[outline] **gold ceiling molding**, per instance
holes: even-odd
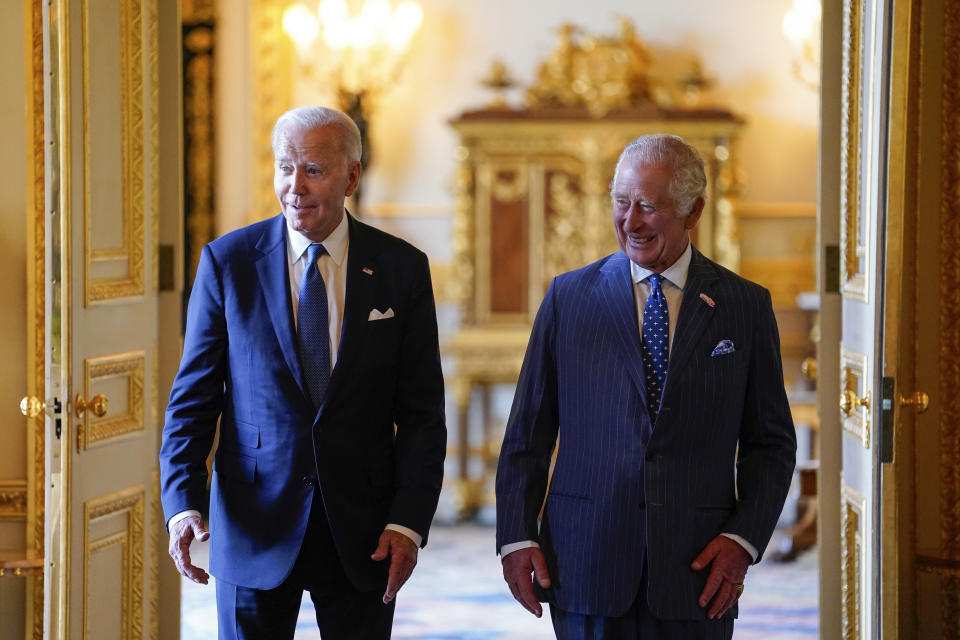
[[[945,1],[943,19],[941,130],[940,280],[940,345],[939,398],[941,406],[939,411],[940,451],[940,515],[943,552],[947,558],[960,559],[960,475],[957,471],[960,467],[960,397],[956,392],[960,387],[960,301],[956,293],[960,284],[960,186],[960,55],[960,3]],[[957,637],[960,633],[960,579],[951,576],[943,581],[941,607],[944,637]]]
[[[27,516],[28,497],[27,492],[27,480],[0,480],[0,520],[9,519],[25,519]]]
[[[252,181],[253,195],[253,209],[250,213],[249,223],[271,217],[280,212],[273,185],[273,155],[271,145],[272,127],[279,116],[291,107],[291,97],[292,89],[290,71],[294,57],[292,45],[282,29],[282,15],[288,4],[282,0],[252,0],[252,32],[251,36],[253,69],[253,117],[252,156],[254,160]]]
[[[91,560],[95,554],[106,552],[119,545],[121,557],[120,575],[102,576],[97,578],[119,581],[122,600],[120,604],[120,637],[124,640],[139,640],[143,634],[144,526],[144,487],[138,486],[95,499],[84,503],[83,591],[83,639],[90,638],[91,612],[98,610],[91,606]],[[92,531],[95,526],[106,528],[107,522],[115,522],[118,516],[122,518],[122,530],[92,538]]]
[[[81,57],[83,77],[83,100],[84,224],[84,289],[86,305],[136,297],[144,295],[144,206],[145,202],[144,179],[144,70],[142,65],[143,55],[143,16],[141,0],[120,0],[119,51],[121,74],[121,173],[122,177],[121,216],[121,247],[94,247],[93,216],[91,199],[93,190],[92,180],[93,168],[91,153],[93,142],[90,138],[91,81],[90,56],[90,0],[82,2],[82,36]],[[117,277],[96,278],[91,275],[92,263],[101,261],[124,262],[127,274]]]
[[[863,230],[869,228],[868,211],[862,211],[860,193],[862,178],[861,139],[862,101],[862,51],[863,43],[862,32],[863,0],[843,0],[842,88],[841,95],[841,200],[840,204],[841,220],[841,290],[844,296],[867,303],[867,274],[861,272],[861,258],[868,262],[869,258],[865,253],[866,248],[861,241]]]

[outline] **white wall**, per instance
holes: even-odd
[[[640,39],[654,52],[683,50],[701,57],[705,73],[716,81],[714,98],[744,117],[748,124],[740,146],[745,182],[742,198],[753,201],[815,201],[816,193],[818,100],[816,92],[802,85],[791,73],[791,51],[779,25],[792,0],[674,1],[670,3],[611,0],[590,3],[579,0],[421,0],[425,18],[400,82],[381,99],[370,123],[374,160],[365,178],[365,204],[388,204],[407,216],[382,221],[382,225],[413,239],[438,260],[448,260],[449,216],[452,212],[452,182],[456,137],[446,122],[464,111],[487,104],[491,94],[479,85],[494,58],[502,58],[522,85],[530,85],[539,63],[549,56],[554,46],[556,26],[569,21],[596,35],[615,34],[618,14],[632,19]],[[221,12],[218,27],[218,73],[231,69],[228,76],[217,76],[219,115],[236,126],[251,122],[248,114],[237,114],[249,104],[249,82],[240,76],[248,35],[239,19],[249,13],[244,2],[230,2],[230,13]],[[221,232],[245,221],[244,196],[238,193],[236,144],[250,138],[242,133],[224,141],[224,128],[220,128],[217,193]],[[330,100],[329,94],[304,82],[296,92],[297,102]],[[519,90],[509,97],[516,106],[523,100]],[[235,169],[223,171],[226,162]]]
[[[817,94],[793,78],[789,46],[779,26],[791,0],[710,2],[687,0],[662,3],[615,0],[592,2],[573,0],[484,1],[423,0],[425,19],[401,83],[383,98],[371,124],[375,158],[367,179],[369,202],[449,203],[456,137],[445,122],[464,110],[483,106],[491,95],[479,85],[494,57],[502,58],[522,85],[531,84],[537,67],[553,50],[555,28],[564,22],[574,23],[594,34],[615,34],[618,14],[631,18],[641,39],[654,51],[682,49],[701,57],[706,74],[714,78],[717,101],[745,117],[748,124],[742,143],[742,166],[748,181],[744,199],[767,201],[814,201],[816,193],[816,146],[818,107]],[[523,98],[517,90],[512,100],[518,105]]]

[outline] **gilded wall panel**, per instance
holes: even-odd
[[[144,537],[144,488],[139,486],[96,499],[84,502],[83,595],[83,619],[84,639],[94,639],[91,628],[97,620],[92,617],[115,615],[120,620],[120,637],[124,640],[139,640],[143,634]],[[91,590],[91,584],[103,585],[108,584],[119,585],[117,609],[111,612],[109,599],[98,598],[94,606],[92,599],[95,593],[100,593],[100,589]],[[117,571],[112,575],[90,575],[106,571]]]
[[[116,3],[84,1],[82,5],[82,34],[81,57],[83,84],[83,117],[84,289],[86,305],[143,296],[145,288],[145,230],[144,226],[145,190],[145,150],[146,132],[144,119],[143,14],[141,0],[120,0]],[[97,126],[108,122],[120,122],[119,128]],[[119,86],[111,77],[114,67],[120,78]]]
[[[27,482],[23,480],[0,480],[0,520],[11,519],[21,520],[26,518],[28,501]]]
[[[88,399],[99,393],[104,393],[112,403],[105,417],[93,417],[89,411],[84,415],[84,427],[79,434],[79,450],[87,449],[95,445],[103,444],[117,437],[144,432],[146,421],[144,395],[145,357],[143,350],[101,357],[85,359],[84,397]]]

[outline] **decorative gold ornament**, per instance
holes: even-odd
[[[512,78],[505,64],[501,59],[495,59],[492,64],[487,76],[480,82],[483,86],[494,91],[494,96],[487,108],[498,109],[507,108],[505,96],[505,91],[517,85],[516,81]]]
[[[536,84],[527,91],[526,102],[528,107],[586,107],[591,116],[600,118],[613,109],[635,107],[650,103],[650,83],[648,77],[650,54],[637,37],[632,23],[624,17],[617,18],[620,32],[618,36],[598,37],[584,35],[581,28],[568,23],[559,28],[556,48],[550,58],[539,67]]]

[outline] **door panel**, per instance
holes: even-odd
[[[841,92],[841,178],[840,201],[842,328],[840,363],[840,423],[842,427],[841,535],[841,637],[854,639],[879,637],[878,616],[881,528],[879,524],[880,487],[878,446],[880,359],[883,327],[883,257],[885,212],[888,66],[886,55],[890,45],[887,33],[888,3],[883,0],[843,0],[843,68]]]
[[[48,394],[63,398],[63,437],[49,459],[51,493],[47,535],[51,564],[47,574],[53,591],[48,602],[50,637],[131,640],[158,636],[160,537],[153,532],[163,531],[156,490],[158,431],[158,328],[157,253],[159,182],[158,0],[61,0],[48,5],[45,35],[48,40],[51,102],[47,114],[51,127],[47,200],[57,211],[47,229],[49,282],[53,282],[49,311]],[[47,442],[57,442],[52,426],[48,428]]]

